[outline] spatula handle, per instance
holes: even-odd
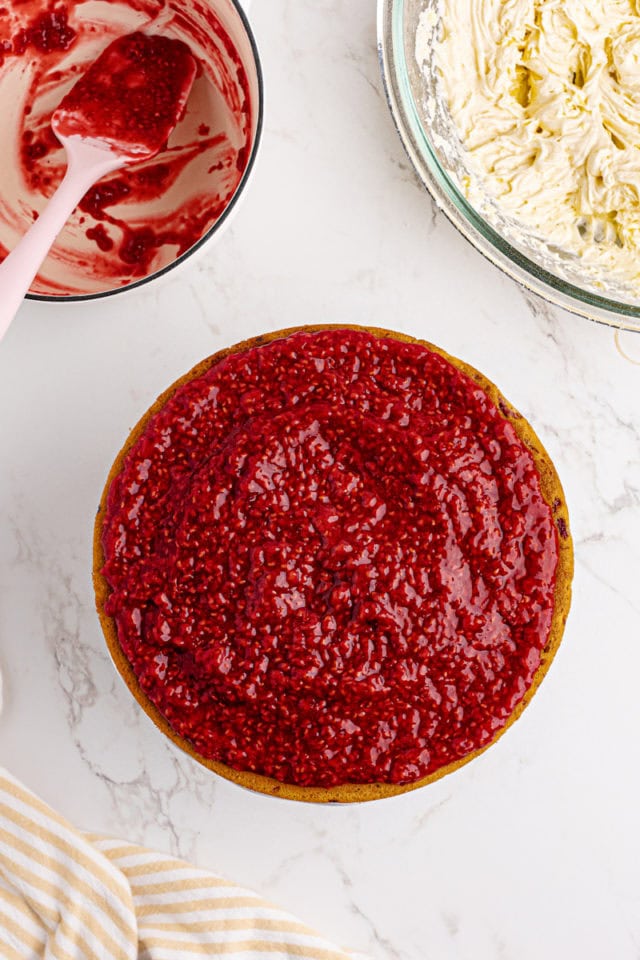
[[[0,265],[0,341],[7,330],[57,236],[87,190],[102,176],[122,166],[122,160],[104,149],[85,143],[75,143],[68,146],[69,167],[61,183],[38,218],[19,242]]]

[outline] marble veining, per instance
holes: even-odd
[[[369,1],[274,0],[251,8],[266,73],[266,132],[252,185],[220,241],[161,281],[119,298],[86,305],[26,304],[0,349],[0,658],[6,691],[0,727],[0,761],[78,825],[168,850],[253,887],[341,942],[380,960],[600,960],[640,958],[640,838],[637,827],[640,642],[640,423],[638,416],[640,369],[618,351],[612,331],[556,310],[524,291],[481,258],[435,209],[408,165],[383,99],[375,48],[375,9]],[[90,572],[93,517],[107,472],[129,429],[166,385],[214,350],[266,330],[330,320],[388,326],[429,339],[483,370],[530,420],[556,463],[566,491],[577,552],[573,606],[560,652],[530,708],[497,745],[458,773],[419,792],[356,808],[303,806],[252,795],[212,776],[165,741],[134,703],[110,663],[94,609]],[[619,338],[629,356],[640,360],[640,336]]]

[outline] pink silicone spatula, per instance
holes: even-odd
[[[0,340],[4,335],[56,237],[85,193],[98,179],[126,165],[150,158],[161,150],[182,114],[196,73],[196,62],[185,43],[158,35],[147,35],[138,32],[119,38],[110,44],[62,100],[52,117],[52,129],[66,150],[68,166],[65,176],[39,217],[0,266]]]

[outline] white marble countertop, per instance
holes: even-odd
[[[636,960],[640,955],[640,695],[640,398],[640,369],[618,354],[611,330],[551,309],[525,293],[481,258],[435,211],[408,166],[383,99],[375,48],[375,5],[369,1],[271,0],[252,9],[266,77],[266,128],[255,178],[230,228],[205,257],[149,287],[102,302],[68,307],[29,303],[0,348],[0,658],[5,674],[5,710],[0,722],[0,761],[77,824],[172,851],[235,878],[297,913],[335,940],[381,958],[456,960]],[[110,664],[94,610],[90,573],[92,521],[106,474],[129,429],[160,391],[201,358],[246,336],[292,324],[344,321],[391,327],[430,339],[484,371],[532,422],[557,464],[569,503],[577,553],[573,606],[563,643],[547,679],[521,720],[484,756],[437,784],[393,800],[356,807],[325,808],[265,799],[217,779],[168,744],[136,706]],[[627,335],[626,347],[640,357],[640,336]]]

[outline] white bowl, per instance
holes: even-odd
[[[37,22],[16,2],[9,7],[9,19],[0,23],[0,41],[8,37],[19,50],[28,39],[23,53],[8,53],[0,65],[0,140],[12,146],[12,162],[0,165],[0,252],[11,250],[55,189],[65,170],[65,156],[50,129],[51,112],[78,76],[114,37],[139,29],[185,40],[202,66],[189,99],[186,112],[159,156],[104,178],[85,197],[54,245],[29,293],[30,299],[62,301],[93,299],[141,285],[170,270],[217,236],[232,212],[251,172],[260,138],[263,113],[263,83],[256,45],[247,18],[238,0],[184,0],[174,5],[162,0],[87,0],[70,6],[69,26],[76,34],[60,38],[51,22],[54,50],[43,55]],[[38,17],[51,17],[45,10]]]

